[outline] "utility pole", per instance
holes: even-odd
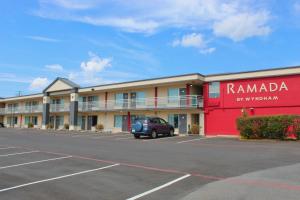
[[[22,96],[22,91],[17,91],[17,96]]]

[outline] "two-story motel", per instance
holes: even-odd
[[[104,125],[104,130],[114,132],[129,131],[133,120],[140,116],[157,116],[163,118],[175,127],[175,132],[182,134],[188,133],[191,126],[195,124],[202,127],[199,134],[206,135],[237,135],[235,120],[245,111],[250,115],[296,114],[300,114],[300,67],[290,67],[235,73],[226,74],[204,75],[198,73],[118,83],[86,87],[82,87],[64,78],[57,78],[42,93],[24,96],[20,96],[0,99],[0,121],[8,127],[27,127],[28,123],[32,123],[35,128],[46,129],[49,124],[55,129],[64,129],[64,124],[68,124],[70,130],[93,130],[98,123]]]

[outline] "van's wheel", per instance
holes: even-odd
[[[169,136],[172,137],[174,136],[174,130],[172,128],[169,133]]]
[[[134,135],[135,140],[136,139],[139,139],[140,137],[140,135]]]
[[[151,138],[155,139],[156,137],[157,139],[157,133],[154,129],[151,134]]]

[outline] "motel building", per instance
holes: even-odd
[[[219,135],[238,135],[235,121],[246,111],[250,116],[261,115],[294,114],[300,114],[300,67],[289,67],[264,70],[225,74],[203,75],[198,73],[111,84],[83,87],[64,78],[56,78],[42,93],[24,96],[19,96],[0,99],[0,120],[6,127],[27,128],[29,123],[33,124],[35,128],[45,129],[50,127],[54,129],[64,129],[64,124],[68,124],[70,130],[95,130],[96,124],[102,124],[105,131],[113,132],[130,131],[131,125],[136,117],[149,116],[157,116],[163,118],[175,127],[175,134],[187,134],[194,124],[201,126],[199,134],[208,136]]]

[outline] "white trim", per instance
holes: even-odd
[[[204,78],[205,82],[220,81],[230,80],[245,79],[252,78],[250,79],[258,78],[269,77],[280,76],[295,75],[300,74],[300,67],[298,67],[296,68],[276,69],[264,70],[260,71],[246,72],[228,74],[212,75],[207,76]]]
[[[174,180],[169,182],[157,187],[147,191],[143,193],[137,195],[133,197],[126,199],[129,200],[135,200],[147,195],[162,189],[171,185],[182,180],[187,178],[191,176],[190,174],[187,174],[183,176]]]
[[[21,188],[32,185],[40,183],[47,182],[51,181],[65,178],[78,175],[92,172],[104,169],[109,168],[120,165],[121,164],[114,164],[112,165],[111,165],[99,168],[83,171],[71,174],[61,176],[47,179],[42,180],[33,182],[26,183],[24,184],[11,187],[2,189],[1,188],[0,193],[3,192],[15,189]]]

